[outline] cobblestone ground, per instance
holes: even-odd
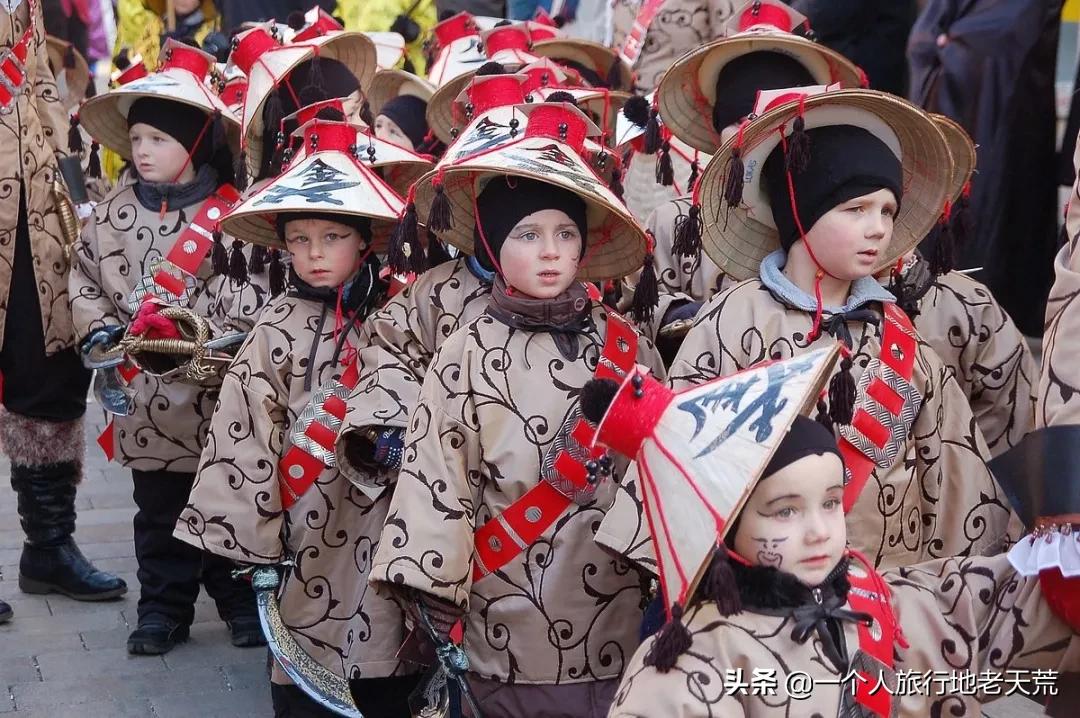
[[[135,627],[138,589],[131,523],[134,512],[129,473],[107,462],[94,441],[101,428],[98,411],[92,407],[87,422],[88,459],[85,479],[78,492],[77,540],[85,554],[101,568],[120,574],[128,583],[129,593],[120,601],[82,604],[63,597],[30,597],[18,592],[18,563],[22,538],[5,458],[0,464],[0,595],[13,605],[17,617],[0,628],[0,717],[5,718],[232,718],[271,716],[264,649],[238,649],[230,646],[226,629],[206,596],[200,596],[190,641],[163,657],[131,657],[125,651],[126,636]],[[1042,710],[1024,698],[1009,698],[988,706],[985,715],[994,718],[1025,718],[1042,715]]]

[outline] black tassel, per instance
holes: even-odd
[[[698,159],[695,152],[695,156],[690,165],[690,174],[688,179],[687,188],[688,193],[693,192],[696,183],[699,176],[700,166]]]
[[[816,407],[817,412],[814,418],[819,423],[831,432],[834,432],[834,425],[829,415],[827,404],[823,399],[819,398]]]
[[[856,386],[852,371],[852,360],[846,356],[841,360],[840,371],[830,379],[829,390],[829,417],[834,425],[849,425],[853,418],[856,396]]]
[[[248,261],[248,271],[250,275],[261,275],[265,272],[268,259],[268,249],[261,245],[254,245],[251,250]]]
[[[234,158],[234,182],[236,187],[240,192],[244,192],[248,187],[248,175],[246,163],[246,152],[242,151]]]
[[[678,658],[690,648],[693,642],[691,634],[682,622],[683,614],[683,609],[680,604],[674,603],[671,610],[671,618],[660,630],[651,648],[644,658],[643,663],[647,666],[655,667],[659,672],[664,673],[669,671],[676,665]]]
[[[670,187],[674,185],[674,174],[670,148],[670,140],[664,140],[656,162],[655,173],[656,182],[662,186]]]
[[[442,232],[447,231],[453,228],[453,219],[451,207],[443,186],[441,182],[435,186],[435,195],[432,202],[428,217],[427,225],[433,232]]]
[[[95,179],[99,179],[103,177],[99,151],[100,146],[96,141],[92,141],[89,156],[87,167],[87,176]]]
[[[97,95],[96,86],[96,80],[94,75],[90,72],[87,87],[85,93],[85,99],[91,99]]]
[[[62,62],[64,69],[73,69],[76,65],[76,60],[74,48],[72,45],[68,44],[65,50]]]
[[[742,608],[739,590],[734,573],[724,548],[720,547],[716,552],[704,577],[698,589],[698,595],[703,599],[713,601],[721,615],[728,616],[740,612]]]
[[[373,129],[375,125],[375,120],[370,105],[369,101],[365,96],[360,111],[360,118],[368,127]]]
[[[642,270],[632,297],[629,313],[638,323],[649,323],[652,319],[659,300],[659,291],[654,258],[655,242],[652,236],[648,234],[647,241],[647,252],[644,259]]]
[[[786,169],[794,174],[803,173],[809,164],[810,158],[810,142],[809,137],[805,130],[805,123],[803,117],[799,116],[794,120],[792,133],[787,141]]]
[[[913,319],[918,316],[920,312],[918,300],[914,298],[914,293],[905,280],[903,273],[894,269],[891,273],[890,278],[890,282],[887,288],[896,298],[896,304],[909,318]]]
[[[419,274],[425,271],[426,260],[422,244],[419,239],[418,218],[414,202],[408,202],[405,211],[393,232],[388,252],[388,262],[393,272],[400,274],[414,273]]]
[[[608,89],[617,91],[622,90],[622,82],[621,61],[617,56],[609,67],[606,77],[606,85]]]
[[[229,272],[229,254],[223,243],[223,236],[220,230],[213,231],[213,243],[211,255],[213,276],[226,276]]]
[[[972,221],[970,203],[970,188],[966,186],[964,191],[953,209],[950,226],[955,249],[960,252],[965,248],[971,233],[971,225]]]
[[[648,100],[643,96],[635,95],[626,102],[622,109],[623,116],[638,127],[644,129],[648,123],[650,106]]]
[[[317,53],[310,61],[310,65],[309,86],[318,90],[324,90],[323,72],[319,55]]]
[[[414,65],[410,58],[409,58],[407,54],[404,58],[402,69],[406,72],[412,74],[416,74],[415,66]]]
[[[239,240],[234,240],[232,245],[229,259],[228,274],[231,280],[239,284],[247,283],[249,280],[247,262],[243,254],[244,243]]]
[[[80,130],[78,115],[72,115],[69,119],[68,141],[69,151],[72,155],[81,155],[84,149],[84,146]]]
[[[130,51],[129,47],[122,47],[114,58],[114,64],[117,68],[121,72],[127,69],[131,66]]]
[[[271,296],[277,296],[283,293],[286,287],[286,273],[280,250],[274,249],[270,251],[269,274],[269,287]]]
[[[743,196],[745,168],[741,156],[741,148],[736,146],[732,150],[725,175],[723,197],[728,208],[734,207],[741,204]]]
[[[951,217],[942,217],[938,227],[938,231],[932,243],[930,255],[928,259],[930,273],[936,277],[952,271],[955,267],[955,258],[956,250],[951,227]]]
[[[672,249],[673,255],[694,258],[698,257],[702,247],[703,222],[701,218],[701,208],[696,204],[692,204],[687,214],[678,216],[675,223]]]
[[[645,126],[644,143],[644,154],[655,154],[660,148],[663,141],[662,132],[660,127],[658,110],[650,107],[648,120]]]
[[[300,31],[305,27],[307,23],[303,12],[299,11],[293,11],[287,16],[286,23],[293,31]]]

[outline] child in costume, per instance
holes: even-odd
[[[287,293],[269,303],[225,376],[190,499],[176,527],[175,537],[218,556],[244,564],[289,565],[278,594],[282,624],[346,699],[352,693],[363,715],[409,716],[406,699],[416,680],[395,656],[404,639],[402,616],[396,604],[367,587],[367,578],[390,501],[390,492],[358,488],[335,468],[332,441],[344,412],[335,409],[351,387],[365,387],[371,382],[362,328],[369,315],[386,297],[378,256],[404,202],[365,165],[363,134],[348,124],[317,119],[302,126],[305,146],[283,174],[246,198],[224,221],[224,229],[244,240],[277,249],[291,256]],[[276,715],[328,715],[290,680],[291,665],[275,661],[270,681]]]
[[[609,715],[615,718],[638,716],[880,716],[979,715],[981,703],[1005,692],[992,681],[1020,670],[1025,691],[1038,691],[1038,670],[1072,671],[1080,665],[1080,616],[1076,611],[1080,581],[1061,581],[1062,573],[1080,566],[1052,565],[1040,576],[1034,555],[1043,544],[1060,546],[1062,560],[1073,541],[1066,517],[1044,519],[1046,528],[1024,540],[1008,555],[941,559],[878,574],[866,556],[847,548],[844,514],[845,462],[831,431],[807,416],[835,361],[836,349],[817,350],[673,393],[652,378],[636,374],[619,386],[594,383],[583,392],[583,412],[599,424],[598,441],[637,458],[665,595],[671,598],[668,624],[639,648],[625,674]],[[1075,511],[1075,480],[1056,481],[1072,494],[1049,513]],[[947,681],[925,680],[930,675],[945,675]],[[946,688],[950,674],[959,688]]]
[[[161,654],[187,638],[201,581],[216,602],[221,617],[229,624],[234,645],[251,646],[263,643],[250,588],[231,577],[231,562],[210,558],[172,538],[172,530],[191,488],[227,356],[211,368],[199,369],[194,355],[183,370],[165,354],[136,354],[130,342],[185,339],[170,313],[192,313],[186,321],[206,332],[201,338],[195,329],[193,353],[209,353],[213,341],[240,337],[252,326],[267,296],[264,288],[229,278],[230,259],[216,230],[221,215],[239,195],[232,186],[232,152],[238,148],[238,123],[204,81],[214,58],[192,47],[171,41],[165,45],[162,70],[86,102],[81,113],[83,125],[95,139],[130,161],[138,177],[133,184],[117,187],[98,204],[84,228],[68,282],[73,315],[86,360],[98,368],[97,392],[117,416],[98,442],[132,471],[136,506],[134,534],[141,589],[138,626],[128,640],[128,651],[137,654]],[[138,368],[121,362],[125,354],[134,354]],[[233,264],[245,264],[245,257],[234,251]]]
[[[932,558],[999,551],[1020,536],[1010,505],[985,465],[989,452],[962,391],[940,358],[922,342],[892,296],[875,281],[874,274],[906,255],[934,224],[944,204],[952,165],[946,140],[928,116],[902,100],[871,91],[839,90],[793,100],[751,121],[713,157],[701,180],[702,212],[707,219],[703,246],[723,272],[743,281],[713,298],[701,309],[669,372],[676,389],[734,372],[766,360],[798,356],[824,342],[842,339],[848,351],[830,385],[829,401],[820,407],[839,429],[855,489],[848,495],[848,532],[853,546],[866,553],[877,567],[908,565]]]
[[[748,2],[731,17],[723,37],[680,57],[662,77],[655,96],[656,109],[663,122],[661,133],[670,135],[705,156],[703,163],[738,131],[739,124],[754,112],[760,92],[801,86],[827,86],[836,83],[843,87],[858,87],[863,79],[860,70],[843,56],[794,32],[807,26],[807,18],[778,1],[765,4],[776,13],[761,14],[760,3]],[[702,303],[724,288],[724,277],[712,260],[701,251],[701,231],[703,224],[699,200],[690,181],[683,195],[664,203],[651,212],[645,222],[656,238],[656,261],[661,299],[651,327],[654,331],[673,322],[691,319]],[[661,146],[659,162],[669,150]],[[648,106],[642,99],[635,102]],[[712,119],[703,123],[702,116]]]
[[[1035,406],[1034,387],[1037,382],[1038,368],[1025,338],[985,285],[952,267],[955,252],[966,240],[967,218],[966,203],[976,159],[974,144],[962,127],[944,116],[932,115],[949,144],[953,165],[949,212],[942,216],[931,237],[924,241],[928,257],[917,251],[905,258],[902,269],[893,271],[889,289],[898,297],[898,303],[913,321],[920,336],[938,355],[954,374],[969,403],[993,457],[1016,445],[1034,426]]]
[[[618,376],[640,362],[659,370],[660,360],[651,344],[592,298],[582,281],[621,276],[641,264],[645,247],[644,233],[581,158],[586,134],[600,132],[571,104],[546,102],[514,108],[529,118],[519,136],[489,152],[443,162],[415,188],[418,212],[430,208],[439,237],[463,250],[480,254],[496,273],[486,313],[460,327],[439,349],[427,374],[405,438],[405,455],[371,577],[376,589],[403,602],[414,615],[429,614],[442,637],[461,619],[471,687],[483,716],[603,716],[622,666],[637,642],[641,592],[637,573],[594,543],[596,527],[621,487],[603,476],[613,470],[579,441],[586,429],[573,399],[591,376]]]

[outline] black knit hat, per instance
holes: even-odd
[[[386,117],[395,123],[409,139],[415,149],[421,146],[429,128],[425,116],[427,101],[412,95],[399,95],[385,103],[378,114]]]
[[[356,215],[339,214],[320,212],[291,212],[277,214],[275,218],[276,226],[279,238],[284,244],[285,238],[285,231],[287,223],[291,221],[310,219],[321,220],[337,223],[354,229],[364,241],[365,245],[370,247],[372,240],[372,223],[369,218]]]
[[[814,85],[816,80],[801,62],[777,52],[757,51],[733,59],[722,68],[716,79],[716,101],[712,109],[712,123],[718,135],[727,127],[738,123],[752,112],[759,91]]]
[[[196,107],[182,103],[154,97],[141,97],[132,104],[127,116],[129,128],[137,124],[145,124],[153,127],[175,139],[192,155],[192,166],[197,169],[208,161],[213,153],[213,133],[207,125],[210,118],[206,112]]]
[[[587,205],[581,197],[570,191],[542,181],[527,178],[499,176],[491,179],[477,197],[477,221],[474,230],[474,254],[482,266],[493,271],[498,265],[498,257],[502,246],[512,229],[526,216],[548,209],[557,209],[565,212],[576,225],[582,237],[581,253],[584,257],[588,234]],[[495,256],[493,261],[487,250],[487,246]]]
[[[762,174],[782,248],[788,250],[800,238],[799,225],[807,232],[825,214],[838,205],[851,199],[883,189],[891,190],[899,204],[903,195],[903,178],[901,161],[884,142],[865,129],[851,125],[831,125],[805,130],[809,150],[804,169],[790,172],[793,188],[788,185],[787,161],[782,144],[778,144],[765,161]],[[798,223],[792,209],[791,194],[793,189],[798,215]]]

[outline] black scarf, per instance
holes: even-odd
[[[165,202],[169,212],[202,202],[214,192],[219,185],[217,172],[210,165],[203,165],[196,172],[195,177],[190,183],[154,183],[139,179],[134,183],[134,191],[137,199],[144,208],[158,213]]]
[[[791,635],[792,640],[803,645],[815,632],[821,643],[823,652],[839,671],[847,671],[848,659],[842,625],[842,621],[865,622],[871,620],[869,615],[845,608],[850,584],[847,577],[849,561],[845,556],[819,586],[811,588],[789,573],[772,567],[760,566],[748,566],[736,561],[731,562],[744,610],[767,615],[790,617],[794,623]]]

